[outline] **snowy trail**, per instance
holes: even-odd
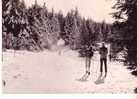
[[[83,93],[133,93],[133,91],[137,86],[137,78],[136,78],[130,74],[128,70],[120,63],[116,62],[108,63],[108,70],[109,72],[107,78],[106,78],[104,83],[96,85],[95,82],[97,79],[99,75],[99,56],[96,52],[92,60],[91,67],[91,74],[88,80],[88,81],[83,82],[78,80],[84,74],[85,70],[85,61],[83,58],[79,58],[77,53],[73,51],[68,51],[60,55],[56,52],[52,52],[46,51],[38,53],[35,53],[24,51],[17,52],[15,56],[13,52],[11,51],[9,52],[4,52],[3,55],[3,71],[3,79],[6,83],[6,84],[3,88],[3,92],[6,93],[61,93],[70,93],[74,92]]]

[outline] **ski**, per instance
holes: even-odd
[[[80,81],[87,81],[88,77],[89,79],[90,74],[89,73],[85,73],[80,79]]]

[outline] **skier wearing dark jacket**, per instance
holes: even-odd
[[[105,70],[105,77],[107,74],[107,59],[108,49],[106,48],[104,43],[102,43],[102,46],[99,51],[100,57],[100,71],[102,75],[103,69],[103,64],[104,62]]]

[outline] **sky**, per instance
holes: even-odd
[[[114,6],[115,0],[37,0],[38,4],[43,5],[45,1],[46,3],[46,5],[49,10],[51,10],[53,8],[55,12],[63,11],[61,12],[65,15],[67,15],[65,14],[71,10],[71,9],[75,9],[77,7],[79,11],[80,15],[82,15],[82,17],[88,18],[92,18],[94,21],[101,22],[105,20],[108,23],[112,23],[114,20],[110,14],[111,13],[115,11],[112,8],[113,4]],[[35,3],[35,0],[25,0],[25,2],[27,6],[28,7]]]

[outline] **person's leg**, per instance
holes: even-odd
[[[100,78],[102,78],[103,70],[103,59],[100,58],[100,74],[95,83],[98,84],[100,84],[102,79]]]
[[[63,46],[59,46],[59,53],[58,51],[59,55],[61,55],[62,47]]]
[[[85,60],[85,66],[86,70],[85,73],[80,80],[87,80],[88,76],[89,78],[90,72],[90,61],[88,57],[86,57]]]
[[[111,63],[111,53],[109,56],[109,60]]]
[[[103,69],[103,59],[100,59],[100,71],[102,75]]]
[[[90,69],[91,59],[92,58],[88,57],[88,66],[87,70],[89,75],[90,75]]]
[[[86,56],[85,64],[86,68],[86,72],[87,74],[88,66],[88,58]]]
[[[105,71],[105,76],[107,76],[107,59],[104,59]]]
[[[91,61],[89,57],[86,57],[86,73],[89,74],[90,74],[90,65]]]

